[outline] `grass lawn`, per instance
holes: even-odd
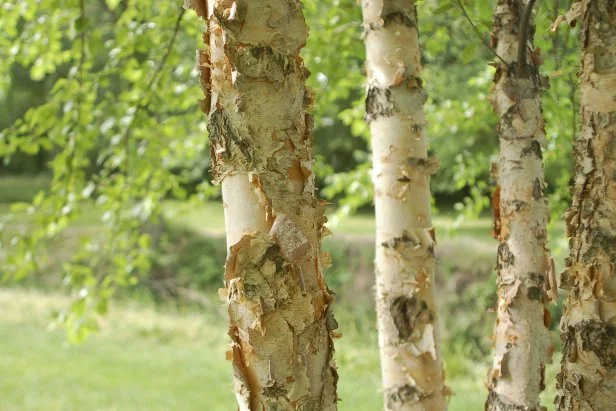
[[[101,333],[79,346],[68,345],[61,330],[47,331],[46,326],[50,310],[67,305],[67,298],[57,294],[46,294],[29,290],[0,288],[0,410],[199,410],[226,411],[236,408],[231,388],[231,367],[224,357],[227,346],[224,315],[217,305],[203,314],[192,311],[179,312],[172,308],[158,309],[145,303],[117,303],[104,321]],[[349,313],[338,312],[344,336],[336,343],[336,357],[340,375],[339,394],[342,399],[339,409],[343,411],[372,411],[382,409],[381,395],[378,391],[380,380],[376,336],[374,329],[354,328],[348,319]],[[456,395],[451,400],[450,411],[481,410],[486,393],[483,387],[485,368],[478,365],[475,371],[448,381]],[[553,386],[554,365],[549,369],[548,386]]]
[[[68,306],[68,298],[60,294],[0,287],[0,411],[43,410],[236,410],[231,387],[231,366],[225,359],[228,342],[226,331],[226,315],[218,304],[217,295],[207,295],[212,305],[199,311],[180,311],[172,306],[161,308],[146,302],[116,302],[103,322],[101,333],[92,337],[84,345],[74,346],[67,343],[62,330],[47,331],[51,310]],[[358,313],[343,304],[337,304],[336,314],[343,336],[336,344],[336,359],[339,375],[340,411],[369,411],[382,409],[376,330],[370,315]],[[497,243],[491,236],[492,225],[490,217],[463,221],[458,225],[454,224],[455,216],[443,214],[434,219],[442,259],[439,263],[449,272],[462,272],[479,263],[493,265]],[[445,348],[448,382],[455,394],[450,403],[450,411],[482,410],[486,394],[484,384],[487,373],[487,363],[474,364],[463,354]],[[224,217],[221,202],[194,204],[169,201],[163,204],[168,222],[207,236],[224,236]],[[369,214],[360,214],[343,220],[333,228],[334,236],[326,241],[360,241],[370,249],[374,230],[374,217]],[[92,205],[85,204],[82,215],[67,236],[74,237],[99,229],[101,212]],[[35,221],[32,216],[22,212],[5,225],[6,232],[27,230]],[[551,244],[557,266],[562,260],[562,223],[556,223],[551,232]],[[554,392],[554,376],[558,362],[556,358],[554,364],[548,367],[544,404],[550,409]],[[56,260],[62,252],[70,252],[74,239],[68,239],[53,255]],[[0,199],[0,218],[9,212],[9,206]],[[10,180],[7,187],[19,186]]]

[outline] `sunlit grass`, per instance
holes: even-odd
[[[147,302],[115,302],[110,315],[102,319],[102,331],[80,347],[67,344],[62,330],[47,332],[51,309],[68,306],[68,298],[60,294],[0,288],[0,410],[52,410],[112,409],[116,410],[161,409],[202,410],[206,402],[208,410],[228,410],[236,408],[231,387],[231,369],[223,354],[228,349],[226,318],[214,292],[208,296],[210,304],[200,310],[178,310],[170,306],[161,309]],[[360,313],[343,302],[335,307],[343,338],[336,342],[336,356],[340,377],[339,394],[342,399],[339,410],[382,410],[378,353],[372,306]],[[492,224],[490,217],[458,221],[456,215],[441,212],[434,220],[438,242],[439,268],[444,273],[465,272],[472,268],[493,264],[497,243],[491,236]],[[445,349],[449,384],[455,393],[450,405],[452,411],[482,409],[486,393],[484,385],[489,359],[480,364],[470,362],[468,358]],[[166,222],[206,236],[222,237],[225,233],[222,202],[192,203],[166,201],[163,205]],[[368,213],[361,213],[340,221],[332,230],[335,235],[327,241],[371,242],[374,235],[374,216]],[[81,235],[100,228],[102,211],[90,203],[85,203],[69,236]],[[26,230],[36,222],[32,215],[20,212],[4,228]],[[555,223],[550,233],[553,249],[563,249],[564,240],[562,223]],[[549,367],[544,402],[549,408],[554,394],[555,364]],[[68,242],[53,251],[54,260],[73,249]],[[9,206],[0,200],[0,218],[10,212]],[[562,253],[555,257],[557,267],[561,265]],[[7,186],[17,187],[17,179]]]
[[[50,310],[64,307],[69,299],[63,295],[16,289],[0,289],[0,394],[2,410],[146,410],[203,410],[226,411],[236,408],[231,386],[231,366],[225,359],[225,352],[228,348],[224,313],[218,303],[203,312],[192,310],[179,311],[172,307],[157,308],[147,303],[117,302],[102,323],[102,331],[82,345],[74,346],[67,343],[61,330],[47,331]],[[376,333],[373,326],[342,307],[338,307],[338,317],[344,337],[336,341],[336,358],[340,376],[339,389],[341,411],[374,411],[382,408]],[[487,371],[484,365],[471,366],[469,372],[447,381],[455,393],[449,408],[454,411],[481,409],[485,398],[484,377]],[[548,407],[552,399],[556,363],[548,368],[547,384],[550,388],[544,396]],[[447,363],[460,362],[464,358],[445,358]]]

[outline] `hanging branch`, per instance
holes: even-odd
[[[78,21],[80,21],[81,29],[79,34],[80,50],[79,60],[77,64],[77,80],[78,88],[76,114],[76,119],[71,125],[68,131],[69,141],[68,146],[70,150],[67,159],[67,172],[65,189],[67,197],[69,191],[72,178],[74,171],[74,161],[77,149],[76,144],[75,130],[81,122],[83,111],[85,76],[86,44],[86,29],[85,25],[86,19],[85,0],[79,0],[79,7],[80,13]]]
[[[180,7],[180,11],[176,20],[173,33],[171,38],[166,46],[166,51],[156,68],[145,88],[141,92],[138,100],[139,100],[132,118],[130,122],[127,126],[122,136],[122,141],[124,141],[126,152],[126,169],[128,170],[130,163],[129,164],[130,152],[130,143],[129,136],[138,114],[142,109],[146,108],[147,104],[143,104],[143,100],[148,92],[149,93],[154,86],[168,59],[177,38],[186,9],[184,7]]]

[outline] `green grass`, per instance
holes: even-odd
[[[102,332],[80,346],[68,345],[61,330],[47,332],[50,309],[67,307],[68,299],[58,294],[0,288],[0,410],[137,410],[202,410],[206,402],[208,411],[236,409],[231,387],[231,369],[223,354],[228,349],[226,317],[217,303],[217,295],[208,295],[211,304],[203,311],[179,311],[171,307],[160,309],[149,303],[116,303],[110,315],[105,317]],[[493,317],[482,315],[485,295],[494,296],[492,273],[497,243],[491,236],[492,224],[489,216],[456,224],[454,215],[445,213],[435,216],[434,223],[437,231],[440,278],[444,283],[467,278],[491,286],[465,289],[461,295],[449,294],[446,301],[460,301],[460,315],[467,319],[473,311],[478,323],[492,329]],[[366,302],[363,311],[342,301],[335,307],[343,338],[336,342],[336,359],[339,370],[340,410],[382,410],[378,354],[371,292],[364,292]],[[449,384],[456,395],[451,400],[450,411],[482,409],[486,393],[484,385],[489,355],[485,355],[484,364],[472,363],[464,353],[458,353],[444,341],[444,352]],[[367,213],[353,216],[332,227],[335,236],[326,240],[348,244],[356,254],[339,256],[349,284],[357,282],[364,257],[371,261],[374,226],[374,217]],[[214,236],[221,241],[224,234],[224,217],[222,203],[193,204],[169,201],[163,204],[168,223],[205,236]],[[80,236],[99,230],[101,212],[92,204],[84,204],[81,215],[63,241],[51,251],[55,261],[67,258]],[[562,259],[558,252],[565,249],[562,223],[556,223],[550,233],[557,266]],[[10,212],[1,188],[6,186],[13,197],[23,181],[14,179],[8,182],[0,177],[0,217]],[[5,226],[9,232],[14,229],[25,230],[36,221],[30,214],[20,213]],[[556,363],[548,368],[546,404],[552,403]],[[465,323],[448,330],[442,334],[465,332]],[[360,265],[353,268],[348,259]],[[448,312],[448,319],[459,314]],[[352,294],[354,301],[359,300],[358,294]],[[372,278],[370,266],[366,276]],[[182,264],[190,263],[182,257]]]
[[[0,203],[8,204],[14,202],[27,201],[31,199],[40,191],[44,191],[48,189],[50,182],[50,177],[46,175],[30,176],[23,176],[16,175],[12,176],[4,176],[0,177]]]
[[[164,213],[169,220],[186,228],[199,233],[218,236],[224,234],[224,213],[221,201],[215,201],[203,203],[193,202],[166,201],[163,206]],[[7,223],[7,228],[11,225],[21,225],[35,222],[35,217],[27,212],[11,213],[11,202],[27,202],[39,192],[48,188],[50,181],[49,176],[0,176],[0,221],[9,214],[14,215]],[[470,237],[481,240],[490,239],[492,230],[491,217],[485,216],[475,219],[466,219],[456,222],[458,216],[452,212],[441,212],[434,217],[434,224],[439,240],[455,237]],[[333,232],[342,235],[358,235],[373,236],[375,231],[374,215],[370,213],[360,213],[340,220],[332,218],[329,225]],[[78,226],[95,226],[101,224],[102,212],[94,203],[81,203],[79,216],[73,225]],[[564,230],[562,223],[556,223],[551,231],[553,238],[561,238]]]
[[[213,404],[212,410],[228,410],[233,401],[229,383],[230,370],[224,360],[224,336],[211,321],[206,321],[196,314],[180,315],[176,313],[159,314],[150,309],[123,307],[111,315],[101,334],[93,337],[85,344],[78,346],[68,345],[62,331],[48,332],[45,328],[46,313],[49,309],[66,305],[66,298],[29,292],[6,290],[0,292],[0,305],[3,318],[0,324],[0,399],[0,410],[136,410],[203,409],[202,405],[206,399]]]
[[[170,307],[159,309],[144,303],[117,303],[104,321],[101,333],[92,337],[84,344],[77,346],[67,344],[62,331],[47,331],[46,326],[50,310],[65,306],[68,300],[64,296],[17,289],[0,289],[0,399],[0,410],[204,410],[220,411],[236,409],[231,387],[231,366],[225,359],[227,344],[224,315],[217,305],[206,312],[179,311]],[[344,337],[336,342],[336,358],[340,376],[339,389],[341,411],[370,411],[382,409],[376,334],[373,328],[362,322],[353,321],[354,315],[344,310],[338,314]],[[455,394],[450,403],[450,411],[481,409],[486,393],[483,384],[486,371],[482,365],[465,375],[448,381]],[[553,386],[555,366],[550,366],[547,386]],[[551,391],[545,397],[553,398]]]

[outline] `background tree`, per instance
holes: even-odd
[[[366,103],[366,114],[372,136],[374,197],[376,222],[376,289],[377,319],[385,405],[386,410],[442,410],[446,408],[448,391],[445,385],[440,350],[438,311],[435,302],[435,260],[434,256],[435,236],[431,218],[430,176],[438,169],[438,160],[428,155],[428,144],[425,133],[426,123],[423,107],[427,97],[422,86],[420,52],[416,6],[414,1],[391,0],[387,1],[363,1],[368,84]]]
[[[583,1],[574,4],[571,11],[561,18],[571,23],[578,19],[582,24],[580,32],[581,61],[580,80],[581,108],[581,129],[575,143],[575,174],[572,204],[565,216],[570,244],[570,254],[562,278],[562,287],[570,292],[567,301],[561,325],[563,348],[561,371],[558,377],[559,392],[556,402],[559,410],[606,410],[612,408],[616,401],[616,327],[613,322],[616,317],[616,278],[614,273],[616,229],[614,225],[616,217],[616,105],[614,97],[616,81],[616,3],[606,0]]]
[[[532,19],[534,0],[522,1],[500,0],[494,9],[493,42],[498,59],[491,101],[499,120],[500,153],[495,169],[497,185],[493,200],[495,236],[499,241],[497,260],[498,280],[498,298],[494,362],[489,375],[489,395],[485,410],[502,411],[512,409],[541,410],[539,395],[544,388],[545,369],[548,358],[547,304],[548,273],[551,268],[550,257],[547,246],[547,225],[549,214],[544,184],[542,146],[545,142],[545,128],[540,99],[545,80],[540,75],[538,57],[534,48]]]

